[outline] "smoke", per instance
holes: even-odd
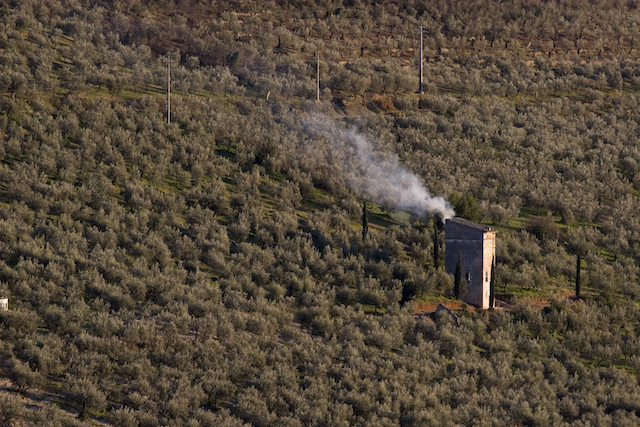
[[[305,129],[313,138],[325,139],[330,142],[332,150],[324,154],[330,166],[340,173],[346,184],[360,196],[387,207],[402,210],[407,210],[423,218],[427,213],[438,214],[443,220],[454,217],[455,213],[450,203],[441,196],[432,196],[418,177],[401,164],[397,155],[376,150],[372,143],[363,135],[352,129],[341,129],[324,117],[316,116],[305,121]]]

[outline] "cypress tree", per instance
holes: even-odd
[[[433,250],[434,266],[437,269],[439,266],[439,237],[438,228],[436,224],[436,220],[434,218],[433,236],[434,246]]]
[[[576,272],[576,276],[575,289],[576,297],[579,298],[581,297],[581,274],[580,276],[581,270],[581,257],[579,253],[577,255]]]
[[[362,239],[363,243],[365,242],[368,231],[368,218],[367,205],[366,201],[363,202],[362,221]]]
[[[492,309],[494,308],[495,302],[495,260],[492,260],[491,270],[489,300],[489,308]]]
[[[454,295],[457,299],[458,298],[462,295],[462,262],[461,253],[459,253],[458,261],[456,265],[454,280]]]
[[[404,306],[407,302],[411,301],[414,296],[416,296],[417,292],[417,288],[415,284],[411,282],[407,281],[403,283],[401,301],[401,306]]]

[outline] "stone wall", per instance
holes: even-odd
[[[488,227],[465,220],[456,218],[445,223],[445,271],[449,274],[454,274],[458,260],[460,254],[462,259],[462,279],[466,283],[467,293],[460,298],[465,302],[481,308],[489,308],[489,290],[492,261],[495,255],[495,232]]]

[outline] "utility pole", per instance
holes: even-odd
[[[171,115],[171,72],[170,65],[171,61],[171,57],[169,54],[168,59],[168,64],[167,85],[167,95],[168,99],[167,108],[167,123],[170,123]]]
[[[579,250],[577,256],[576,273],[575,288],[576,298],[579,299],[581,298],[581,258]]]
[[[320,99],[320,55],[318,51],[317,54],[317,95],[316,100],[319,101]]]
[[[423,26],[420,26],[420,41],[419,62],[419,94],[423,94]]]

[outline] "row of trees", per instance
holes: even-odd
[[[635,58],[616,53],[585,64],[582,57],[549,58],[545,55],[530,57],[522,50],[509,53],[473,49],[453,50],[458,44],[481,43],[480,38],[495,39],[507,27],[519,30],[513,35],[521,44],[540,43],[539,27],[547,27],[558,18],[561,31],[552,31],[554,39],[568,37],[569,32],[579,32],[578,40],[600,52],[604,41],[615,40],[616,46],[634,44],[633,23],[638,17],[633,8],[619,16],[603,5],[591,4],[585,16],[601,15],[598,22],[617,20],[615,26],[591,28],[570,5],[540,5],[534,1],[522,5],[522,14],[496,10],[497,5],[457,3],[444,7],[445,12],[431,5],[387,4],[378,7],[347,5],[316,9],[316,16],[295,16],[302,12],[297,8],[269,5],[259,12],[248,6],[229,10],[228,5],[208,6],[195,4],[185,7],[149,3],[143,8],[139,2],[123,2],[116,5],[52,1],[48,2],[18,2],[11,8],[5,5],[1,45],[5,48],[0,90],[28,99],[34,99],[34,88],[45,93],[66,90],[81,92],[88,90],[105,91],[112,96],[162,92],[166,84],[167,57],[181,58],[173,69],[173,89],[186,95],[213,94],[242,95],[245,91],[263,97],[314,99],[315,95],[315,53],[322,51],[321,80],[323,100],[378,94],[409,94],[417,91],[417,27],[422,24],[427,30],[428,49],[425,70],[426,90],[433,92],[443,87],[466,96],[497,95],[507,97],[579,94],[598,101],[603,90],[638,90],[640,69]],[[478,25],[490,24],[494,19],[480,18],[486,13],[490,16],[504,16],[512,23],[497,29],[473,29],[470,19]],[[401,109],[415,109],[415,102],[398,100],[396,107]],[[349,18],[371,23],[364,26],[343,24]],[[567,22],[577,25],[575,31],[567,29]],[[622,25],[618,19],[630,20],[629,25]],[[632,33],[624,35],[618,33],[623,29]],[[464,28],[462,35],[455,28]]]
[[[636,62],[622,58],[591,65],[479,54],[433,60],[427,68],[431,89],[423,96],[412,95],[407,46],[389,45],[390,58],[374,46],[361,51],[363,32],[400,45],[428,16],[446,38],[461,37],[456,20],[468,21],[469,37],[489,24],[475,4],[384,3],[378,10],[363,2],[319,2],[316,9],[247,1],[216,3],[217,9],[197,3],[49,1],[2,2],[0,156],[0,294],[10,296],[12,310],[0,314],[0,370],[15,392],[0,391],[0,420],[9,425],[91,425],[91,418],[116,426],[366,425],[638,425],[638,314],[635,306],[617,301],[637,298],[640,226],[637,222],[638,104],[634,85]],[[576,277],[575,253],[584,259],[581,280],[585,302],[556,301],[540,312],[515,301],[511,312],[462,312],[459,327],[446,316],[415,317],[411,297],[442,295],[455,284],[438,266],[437,219],[393,211],[393,204],[366,203],[343,171],[357,171],[359,163],[335,149],[332,131],[369,139],[380,158],[398,157],[435,195],[449,196],[459,215],[515,230],[499,233],[495,282],[498,292],[568,287]],[[306,61],[323,45],[331,60],[322,67],[331,94],[405,93],[392,99],[395,113],[337,117],[334,103],[296,100],[313,97],[313,63]],[[174,69],[177,94],[172,100],[172,122],[167,124],[163,85],[167,53],[182,60]],[[506,25],[543,23],[548,10],[532,1],[504,19]],[[305,119],[320,114],[329,132],[311,133]],[[347,18],[356,23],[339,34],[331,29]],[[610,10],[594,2],[592,15],[610,17]],[[547,6],[568,16],[573,6],[561,3]],[[522,212],[533,217],[525,225],[517,218]],[[340,46],[350,47],[340,65]],[[56,397],[41,400],[43,389]]]
[[[55,109],[42,103],[33,114],[19,114],[5,121],[6,142],[2,174],[5,204],[1,211],[3,293],[11,296],[12,310],[2,321],[6,373],[18,390],[35,390],[57,380],[78,412],[93,416],[105,408],[113,425],[181,424],[193,419],[205,426],[231,420],[268,424],[271,418],[288,416],[302,424],[388,420],[426,419],[433,410],[420,399],[384,413],[386,394],[375,397],[370,384],[320,382],[336,392],[315,390],[301,401],[282,403],[268,392],[275,384],[253,382],[282,360],[302,373],[319,363],[313,354],[303,363],[296,352],[318,347],[318,354],[348,351],[337,343],[361,339],[353,351],[385,361],[391,355],[411,354],[392,363],[410,372],[425,361],[421,345],[435,346],[451,358],[468,354],[470,363],[487,363],[483,353],[465,343],[464,332],[452,329],[446,337],[415,332],[432,328],[430,321],[414,321],[410,307],[399,308],[406,287],[418,294],[442,293],[452,287],[452,279],[433,267],[433,239],[430,223],[423,218],[410,225],[381,228],[371,224],[363,242],[359,199],[327,163],[328,141],[308,139],[295,110],[287,112],[281,104],[245,103],[230,106],[214,100],[176,100],[172,124],[166,124],[161,106],[150,97],[126,104],[68,97]],[[530,154],[526,162],[515,162],[510,177],[543,175],[547,181],[580,179],[583,198],[599,197],[590,185],[597,187],[605,156],[595,157],[596,149],[582,146],[580,157],[571,158],[581,175],[555,175],[555,168],[544,168],[557,152],[572,153],[572,146],[538,144],[538,152],[519,144],[495,145],[474,137],[471,129],[486,126],[480,112],[445,97],[452,109],[447,121],[436,111],[354,121],[364,134],[378,135],[379,149],[397,152],[424,177],[443,175],[448,180],[428,180],[434,194],[463,191],[456,204],[472,215],[489,215],[489,208],[517,199],[516,211],[524,206],[544,212],[553,206],[526,204],[516,185],[502,187],[500,192],[484,193],[489,187],[465,188],[463,178],[482,180],[493,157],[518,159],[521,149]],[[589,292],[638,294],[635,244],[611,244],[622,222],[599,228],[573,226],[565,232],[567,247],[556,234],[502,233],[498,242],[497,289],[506,284],[528,289],[543,289],[553,280],[565,283],[575,275],[575,259],[566,252],[584,250],[587,269],[583,271]],[[588,339],[581,334],[589,312],[612,317],[605,306],[590,306],[579,314],[558,302],[558,313],[575,318],[569,327],[580,331],[569,355],[557,366],[574,370],[575,358],[585,358],[600,369],[634,361],[635,347],[625,347],[623,335],[612,323],[612,338],[602,342],[596,326]],[[570,396],[567,410],[544,403],[517,416],[564,422],[611,416],[627,419],[634,412],[611,401],[584,407]],[[528,320],[520,326],[521,317],[468,317],[470,330],[501,321],[504,350],[540,345],[538,341],[520,344],[511,327],[524,327],[544,335],[552,312],[542,316],[524,309]],[[324,378],[347,378],[369,368],[338,355],[325,364],[331,374],[320,372],[309,378],[309,386]],[[625,174],[616,174],[607,197],[637,204]],[[526,122],[544,111],[542,107],[518,112],[505,106],[504,117]],[[303,409],[312,396],[324,396],[335,411]],[[478,403],[473,399],[459,410],[441,408],[454,424]],[[208,349],[218,355],[213,366],[200,356],[188,363],[186,357]],[[566,345],[551,333],[551,345],[535,351],[556,360],[550,349]],[[556,135],[547,125],[525,129],[532,135]],[[442,154],[433,162],[416,163],[437,146]],[[616,252],[618,260],[609,263],[599,252],[601,246]],[[387,308],[380,318],[365,314],[363,307]],[[614,314],[631,327],[635,324],[630,311]],[[446,375],[447,381],[469,381],[469,370],[457,376]],[[229,372],[208,386],[202,378]],[[513,405],[532,404],[523,396],[513,396]],[[486,166],[474,168],[473,157],[487,159]],[[544,106],[560,121],[554,101]],[[606,129],[591,125],[596,141]],[[415,387],[431,384],[435,377],[426,376]],[[514,383],[490,383],[499,391]],[[612,111],[599,113],[600,121],[616,114]],[[294,385],[281,384],[275,397]],[[612,394],[621,384],[602,386]],[[295,352],[291,357],[279,353],[282,347]],[[140,377],[144,373],[160,372],[156,378]],[[512,380],[534,385],[534,378]],[[562,135],[571,135],[568,118]],[[351,395],[341,393],[351,389],[365,390]],[[487,377],[501,376],[491,367]],[[607,404],[618,409],[602,414]]]

